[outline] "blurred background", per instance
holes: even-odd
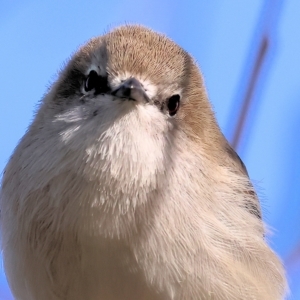
[[[272,227],[273,234],[269,239],[272,246],[285,263],[291,290],[291,299],[300,300],[300,29],[300,0],[283,1],[275,0],[228,1],[218,0],[187,0],[183,1],[167,0],[125,0],[94,1],[24,0],[0,0],[0,85],[1,89],[0,104],[0,169],[3,170],[11,153],[32,119],[35,108],[49,85],[56,77],[56,73],[69,56],[83,43],[93,36],[100,35],[110,28],[125,23],[138,23],[143,24],[165,34],[191,53],[202,69],[210,99],[214,107],[217,118],[223,131],[243,160],[260,195],[265,221]],[[12,300],[2,268],[0,274],[0,300]]]

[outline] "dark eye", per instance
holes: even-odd
[[[179,108],[180,101],[180,97],[177,93],[176,95],[171,96],[168,100],[167,106],[169,111],[169,115],[172,116],[174,116],[177,112]]]
[[[98,81],[98,77],[99,77],[96,71],[92,70],[89,74],[85,82],[85,91],[90,91],[96,87]]]
[[[85,85],[84,87],[86,92],[90,91],[95,89],[95,94],[105,93],[109,91],[107,77],[100,76],[95,70],[91,70],[87,78],[86,77]]]

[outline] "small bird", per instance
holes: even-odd
[[[75,53],[43,98],[32,123],[16,148],[5,168],[1,186],[1,243],[6,274],[14,297],[19,300],[157,300],[237,299],[270,300],[284,299],[287,288],[284,269],[281,262],[265,241],[265,226],[262,220],[259,201],[242,161],[226,140],[217,123],[206,92],[202,76],[195,62],[187,52],[165,36],[138,25],[125,25],[92,39]]]

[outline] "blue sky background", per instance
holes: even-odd
[[[247,1],[197,0],[192,1],[158,0],[137,1],[133,0],[88,1],[28,0],[0,0],[0,85],[1,89],[0,100],[0,170],[4,168],[11,153],[32,119],[34,110],[51,82],[56,79],[56,73],[77,47],[92,37],[103,33],[110,28],[125,22],[143,24],[167,35],[192,54],[202,69],[210,99],[215,109],[217,118],[226,136],[230,139],[232,134],[249,75],[261,36],[267,31],[271,37],[271,48],[253,95],[253,101],[240,144],[237,150],[247,166],[250,176],[257,186],[261,196],[265,220],[273,227],[274,234],[270,238],[271,245],[279,253],[286,265],[292,292],[290,299],[300,300],[300,75],[300,1],[256,0]],[[0,270],[0,300],[12,300],[4,275]]]

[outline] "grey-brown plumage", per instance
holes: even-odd
[[[123,26],[90,41],[75,53],[43,100],[33,122],[15,150],[5,170],[1,192],[1,217],[2,247],[6,273],[15,298],[21,300],[183,300],[206,299],[283,299],[286,291],[285,275],[281,262],[265,242],[259,203],[243,163],[221,133],[208,100],[200,72],[190,55],[164,36],[140,26]]]

